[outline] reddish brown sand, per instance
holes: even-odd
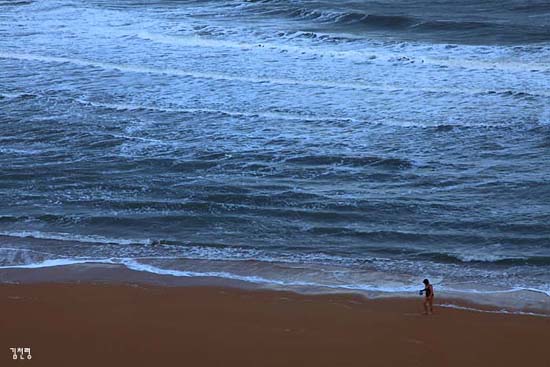
[[[3,349],[0,366],[30,365],[41,366],[281,366],[502,366],[550,366],[550,318],[482,313],[439,308],[433,316],[421,316],[421,301],[397,299],[370,301],[354,296],[309,296],[283,292],[242,290],[216,287],[174,287],[115,285],[85,283],[81,284],[0,284],[1,324],[0,343]],[[32,360],[14,362],[9,347],[31,347]]]

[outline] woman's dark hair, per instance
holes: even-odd
[[[428,279],[424,279],[423,282],[424,284],[428,285],[429,284],[429,280]]]

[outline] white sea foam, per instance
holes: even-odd
[[[135,36],[150,41],[178,46],[193,47],[226,48],[243,50],[274,51],[302,55],[312,55],[339,58],[355,61],[391,62],[402,61],[410,63],[415,62],[428,65],[453,67],[474,70],[497,70],[511,72],[550,72],[550,65],[543,63],[496,59],[491,61],[454,56],[445,58],[434,56],[422,49],[416,50],[410,45],[406,51],[394,51],[390,49],[383,50],[380,46],[370,51],[368,45],[363,45],[357,50],[334,50],[321,45],[314,47],[302,45],[293,45],[269,42],[252,43],[214,39],[197,36],[173,36],[143,32],[137,32]],[[475,47],[469,46],[462,46],[463,51],[467,54],[475,54]]]
[[[53,254],[48,252],[40,251],[32,249],[23,248],[9,247],[0,247],[0,252],[10,251],[17,252],[22,252],[33,253],[50,256],[53,256]]]
[[[25,155],[34,155],[39,154],[44,152],[40,150],[23,149],[19,149],[7,148],[0,147],[0,153],[6,154]]]
[[[112,238],[96,235],[80,235],[68,233],[31,231],[0,231],[0,235],[22,238],[30,237],[32,238],[41,239],[82,242],[112,244],[114,243],[123,245],[140,244],[149,244],[151,240],[136,240],[130,239]]]
[[[516,256],[518,257],[512,257],[509,255],[501,255],[489,253],[456,253],[452,254],[462,261],[467,262],[496,262],[502,260],[517,260],[526,259],[526,257]]]
[[[20,97],[26,94],[22,93],[7,93],[3,92],[5,93],[0,93],[0,98],[7,98],[12,99]]]
[[[190,271],[186,271],[160,268],[152,265],[140,263],[132,259],[128,259],[121,261],[125,266],[132,270],[148,272],[163,275],[167,275],[185,277],[210,277],[230,279],[271,286],[294,287],[327,288],[325,289],[376,292],[399,293],[410,292],[416,292],[418,287],[405,285],[399,286],[393,286],[358,284],[345,284],[339,285],[325,284],[317,282],[293,280],[286,280],[250,275],[243,275],[227,272],[214,272],[208,271],[204,272]]]
[[[494,310],[489,310],[481,309],[470,307],[461,306],[453,304],[446,303],[444,304],[436,304],[436,306],[445,308],[449,308],[468,311],[485,313],[500,314],[507,314],[518,315],[529,316],[544,317],[549,318],[550,316],[549,314],[538,313],[522,311],[518,310],[508,310],[504,309]]]
[[[77,102],[86,105],[124,111],[148,110],[150,111],[201,114],[218,114],[235,117],[257,117],[289,121],[299,121],[306,122],[310,121],[329,122],[335,121],[359,123],[360,122],[370,123],[374,125],[379,125],[405,127],[414,127],[427,128],[432,126],[411,121],[410,122],[388,118],[381,121],[364,121],[352,117],[332,116],[319,116],[308,114],[294,114],[278,112],[262,111],[238,111],[221,109],[205,108],[169,107],[121,103],[108,103],[88,101],[83,99],[77,99]],[[123,138],[151,142],[162,145],[171,145],[170,142],[157,139],[132,136],[122,135],[111,135]],[[478,124],[474,126],[493,127],[501,127],[501,125],[493,124]],[[453,123],[452,126],[463,127],[472,127],[470,124]]]
[[[344,264],[350,261],[348,258],[320,253],[310,254],[289,253],[283,252],[275,255],[252,248],[240,247],[218,247],[195,245],[166,245],[161,242],[154,247],[167,250],[176,249],[178,256],[188,259],[199,260],[251,261],[250,260],[268,263],[323,263]],[[0,231],[0,235],[9,236],[19,238],[27,238],[87,243],[127,245],[150,245],[154,242],[152,240],[104,237],[96,235],[81,235],[69,233],[30,231]],[[157,257],[147,256],[148,259],[156,258],[161,259],[175,258],[173,257]],[[12,249],[17,249],[10,247],[2,247],[0,250],[7,248]],[[25,249],[19,248],[20,251]]]
[[[175,258],[162,256],[155,257],[131,258],[119,258],[115,257],[99,259],[95,258],[71,258],[49,259],[42,261],[25,264],[20,264],[0,266],[0,269],[9,269],[44,268],[58,266],[92,263],[119,264],[136,271],[145,272],[161,275],[168,275],[178,277],[209,277],[236,280],[258,284],[285,287],[306,287],[318,289],[344,290],[349,291],[390,293],[401,294],[416,294],[419,287],[415,284],[385,284],[343,283],[337,284],[318,281],[302,281],[294,279],[281,279],[270,277],[238,274],[226,271],[196,271],[165,268],[141,262],[138,260],[170,260]],[[518,287],[510,289],[494,290],[462,289],[458,289],[441,285],[436,283],[439,291],[448,293],[469,295],[473,294],[482,295],[490,295],[514,293],[528,291],[543,294],[550,297],[550,291],[533,288],[526,288]]]
[[[12,265],[0,266],[0,269],[33,269],[53,267],[62,266],[84,264],[91,263],[95,263],[115,264],[117,263],[108,259],[66,259],[51,259],[40,262],[26,264],[16,265]]]
[[[137,259],[117,258],[102,259],[76,258],[68,259],[51,259],[36,263],[4,266],[0,266],[0,269],[34,269],[85,264],[106,264],[121,265],[131,270],[166,276],[202,278],[219,278],[240,281],[264,286],[302,291],[306,288],[316,293],[323,293],[323,289],[344,293],[348,291],[387,294],[396,294],[403,296],[417,292],[418,287],[413,285],[392,286],[357,284],[348,284],[334,285],[307,281],[283,280],[268,278],[263,276],[245,275],[222,271],[194,271],[166,269],[151,265],[138,262]],[[542,317],[550,317],[548,314],[507,309],[489,310],[444,303],[445,304],[435,304],[440,307],[457,309],[466,311],[499,314],[509,314]],[[467,293],[477,293],[469,291],[463,291]]]
[[[216,247],[196,245],[164,245],[162,243],[154,247],[160,254],[169,252],[171,256],[151,255],[141,257],[136,254],[131,258],[122,258],[117,260],[135,267],[141,267],[146,271],[162,274],[171,274],[175,276],[211,276],[263,283],[269,283],[282,286],[310,286],[361,291],[400,292],[411,292],[418,288],[414,285],[394,285],[390,287],[375,285],[366,285],[361,283],[361,275],[357,279],[357,283],[345,283],[352,273],[348,273],[348,267],[353,267],[366,261],[375,266],[381,266],[381,269],[388,264],[395,264],[404,261],[380,258],[368,257],[354,259],[321,253],[288,253],[282,252],[272,253],[253,248],[239,247]],[[193,272],[163,268],[136,262],[140,258],[147,260],[161,259],[172,260],[183,259],[192,260],[227,261],[253,261],[261,263],[295,267],[297,265],[303,266],[306,271],[337,272],[347,269],[345,279],[339,279],[337,283],[315,282],[303,282],[268,278],[262,279],[252,275],[248,276],[237,275],[226,272],[215,273],[207,272]],[[150,245],[152,240],[118,238],[111,238],[100,236],[77,235],[68,233],[57,233],[34,231],[1,231],[0,235],[17,237],[81,242],[126,245]],[[516,287],[496,289],[458,288],[443,284],[443,278],[430,277],[439,290],[455,294],[463,294],[494,295],[515,293],[525,291],[533,292],[550,296],[550,288]],[[21,266],[38,267],[56,266],[54,261],[73,261],[69,259],[55,260],[43,262],[31,257],[28,264],[13,264],[8,267],[15,268]],[[78,263],[91,261],[96,262],[106,261],[104,259],[88,258],[86,260],[76,259]],[[26,251],[26,249],[7,247],[6,249]],[[325,265],[338,267],[323,270]],[[412,262],[409,266],[415,266]]]
[[[359,61],[372,60],[378,57],[375,53],[370,54],[359,51],[342,51],[332,50],[320,47],[312,47],[301,45],[293,45],[261,41],[257,43],[251,43],[235,41],[213,39],[197,36],[171,36],[159,34],[154,34],[146,32],[139,32],[134,35],[145,40],[177,46],[194,47],[224,48],[243,50],[254,50],[262,52],[269,51],[288,53],[295,55],[313,55],[349,59]]]
[[[288,85],[295,85],[311,87],[371,90],[399,91],[405,88],[395,86],[381,85],[370,85],[359,83],[347,83],[319,80],[303,80],[284,78],[269,78],[238,76],[228,74],[212,72],[203,72],[191,71],[173,68],[162,68],[125,64],[119,64],[80,59],[61,57],[45,56],[32,54],[10,53],[0,52],[0,58],[53,63],[68,63],[79,66],[100,68],[106,70],[116,70],[126,72],[154,74],[167,75],[192,78],[243,82],[250,83],[262,83]],[[442,92],[433,88],[432,92]]]
[[[242,82],[244,83],[286,85],[332,89],[340,89],[363,90],[391,92],[419,92],[441,94],[441,93],[464,94],[503,93],[523,93],[534,95],[550,97],[550,91],[544,90],[531,90],[527,91],[510,89],[490,90],[479,88],[440,88],[412,87],[382,83],[369,84],[357,82],[338,82],[327,80],[307,80],[272,77],[256,77],[238,76],[230,74],[214,72],[202,72],[172,68],[165,68],[126,64],[120,64],[81,59],[62,57],[46,56],[33,54],[0,52],[0,58],[63,64],[67,63],[79,66],[126,72],[166,75],[191,78]]]
[[[264,111],[260,111],[256,112],[252,111],[236,111],[220,109],[205,108],[163,107],[141,105],[104,103],[92,102],[79,99],[78,102],[96,107],[101,107],[120,110],[140,110],[142,109],[155,111],[168,112],[198,113],[215,114],[220,114],[237,117],[260,117],[272,119],[296,121],[347,121],[358,122],[358,120],[351,118],[332,116],[319,116],[292,114],[287,113]]]
[[[521,62],[510,60],[500,60],[496,59],[492,61],[461,58],[453,58],[451,57],[445,58],[431,56],[427,57],[422,57],[421,60],[423,63],[442,66],[475,70],[495,70],[511,72],[550,72],[550,66],[547,64],[535,62]]]

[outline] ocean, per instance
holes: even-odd
[[[271,287],[408,294],[420,289],[423,278],[430,278],[438,291],[466,294],[540,294],[547,301],[550,291],[550,8],[548,1],[398,0],[377,1],[239,0],[202,1],[150,0],[0,0],[0,268],[43,267],[91,262],[123,265],[135,270],[186,277],[209,276],[247,281]]]

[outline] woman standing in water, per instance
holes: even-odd
[[[426,287],[422,290],[420,292],[421,296],[425,291],[424,311],[425,309],[424,314],[428,315],[429,314],[433,314],[433,306],[434,292],[433,287],[430,283],[428,279],[424,279],[423,282],[425,286]]]

